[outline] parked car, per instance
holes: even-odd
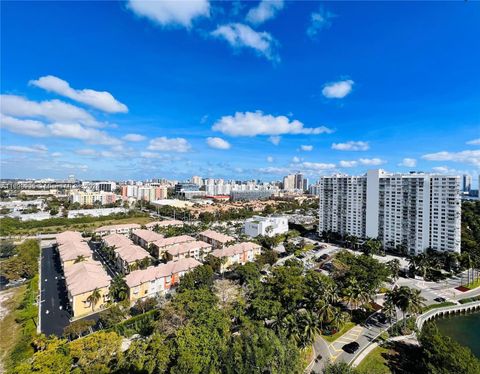
[[[446,301],[446,299],[442,297],[438,297],[433,300],[439,303],[447,302]]]
[[[325,260],[329,258],[329,255],[328,254],[324,254],[320,256],[321,261],[322,260]]]
[[[334,265],[330,262],[331,263],[327,263],[322,266],[322,269],[327,270],[325,271],[332,272],[334,269]]]
[[[341,348],[346,352],[352,354],[356,352],[359,348],[359,344],[356,342],[352,342],[347,344],[346,344]]]

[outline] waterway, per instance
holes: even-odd
[[[454,339],[461,344],[470,348],[475,356],[480,357],[480,312],[470,314],[460,315],[436,319],[436,323],[441,333]]]

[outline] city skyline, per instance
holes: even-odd
[[[287,174],[301,172],[312,181],[335,172],[358,175],[377,167],[393,172],[420,171],[472,176],[472,189],[477,189],[480,163],[480,97],[478,92],[480,53],[472,47],[479,18],[471,8],[480,6],[474,3],[421,4],[373,4],[261,2],[244,4],[198,1],[180,8],[173,3],[106,2],[102,3],[2,3],[1,178],[64,178],[71,173],[82,179],[114,180],[164,178],[184,180],[198,174],[206,178],[279,180]],[[429,17],[429,27],[425,27],[424,18]]]

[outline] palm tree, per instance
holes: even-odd
[[[331,304],[328,302],[324,300],[319,300],[317,303],[316,308],[318,312],[318,316],[320,325],[320,328],[323,329],[323,324],[324,322],[328,323],[332,321],[334,313],[336,308]]]
[[[92,311],[94,311],[96,303],[101,299],[101,294],[97,287],[92,292],[87,298],[86,300],[91,303],[92,309]]]
[[[425,298],[421,297],[421,290],[412,289],[406,286],[402,286],[391,291],[390,292],[389,297],[395,306],[399,308],[402,311],[404,323],[404,331],[406,328],[406,317],[407,313],[416,314],[421,312],[425,302]]]
[[[386,264],[390,271],[392,275],[393,284],[394,283],[395,283],[399,276],[400,268],[400,262],[398,259],[395,259],[388,261]]]
[[[313,343],[316,335],[320,332],[318,328],[318,322],[317,318],[313,312],[306,311],[300,315],[299,326],[299,333],[298,333],[300,345],[303,349],[304,348]]]
[[[395,318],[397,313],[396,308],[392,300],[391,299],[387,299],[387,295],[385,295],[385,302],[384,302],[382,310],[384,314],[388,317],[390,323],[391,323],[394,316],[395,316]]]
[[[117,275],[112,281],[109,290],[109,295],[112,300],[118,301],[122,301],[126,299],[128,295],[128,287],[124,279],[119,275]]]
[[[353,313],[352,308],[357,309],[358,304],[360,301],[360,288],[358,283],[356,279],[354,278],[350,278],[348,284],[348,285],[344,291],[344,299],[350,307],[350,310],[351,314]]]
[[[85,261],[86,261],[86,257],[84,255],[80,255],[76,257],[74,261],[74,264],[79,263]]]
[[[347,315],[344,311],[343,313],[339,308],[336,308],[331,321],[332,326],[334,326],[338,331],[342,325],[348,320],[348,313]]]

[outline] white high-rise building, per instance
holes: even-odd
[[[293,174],[289,175],[288,175],[283,178],[283,190],[287,191],[291,191],[295,190],[296,186],[295,185],[295,175]]]
[[[420,173],[400,174],[392,174],[379,170],[369,170],[366,175],[357,177],[338,175],[320,178],[318,190],[320,199],[319,206],[319,232],[331,230],[342,235],[349,234],[364,238],[371,237],[380,239],[385,247],[392,248],[403,246],[411,253],[419,254],[429,247],[435,250],[460,252],[460,225],[461,219],[460,178],[456,176],[432,175]]]

